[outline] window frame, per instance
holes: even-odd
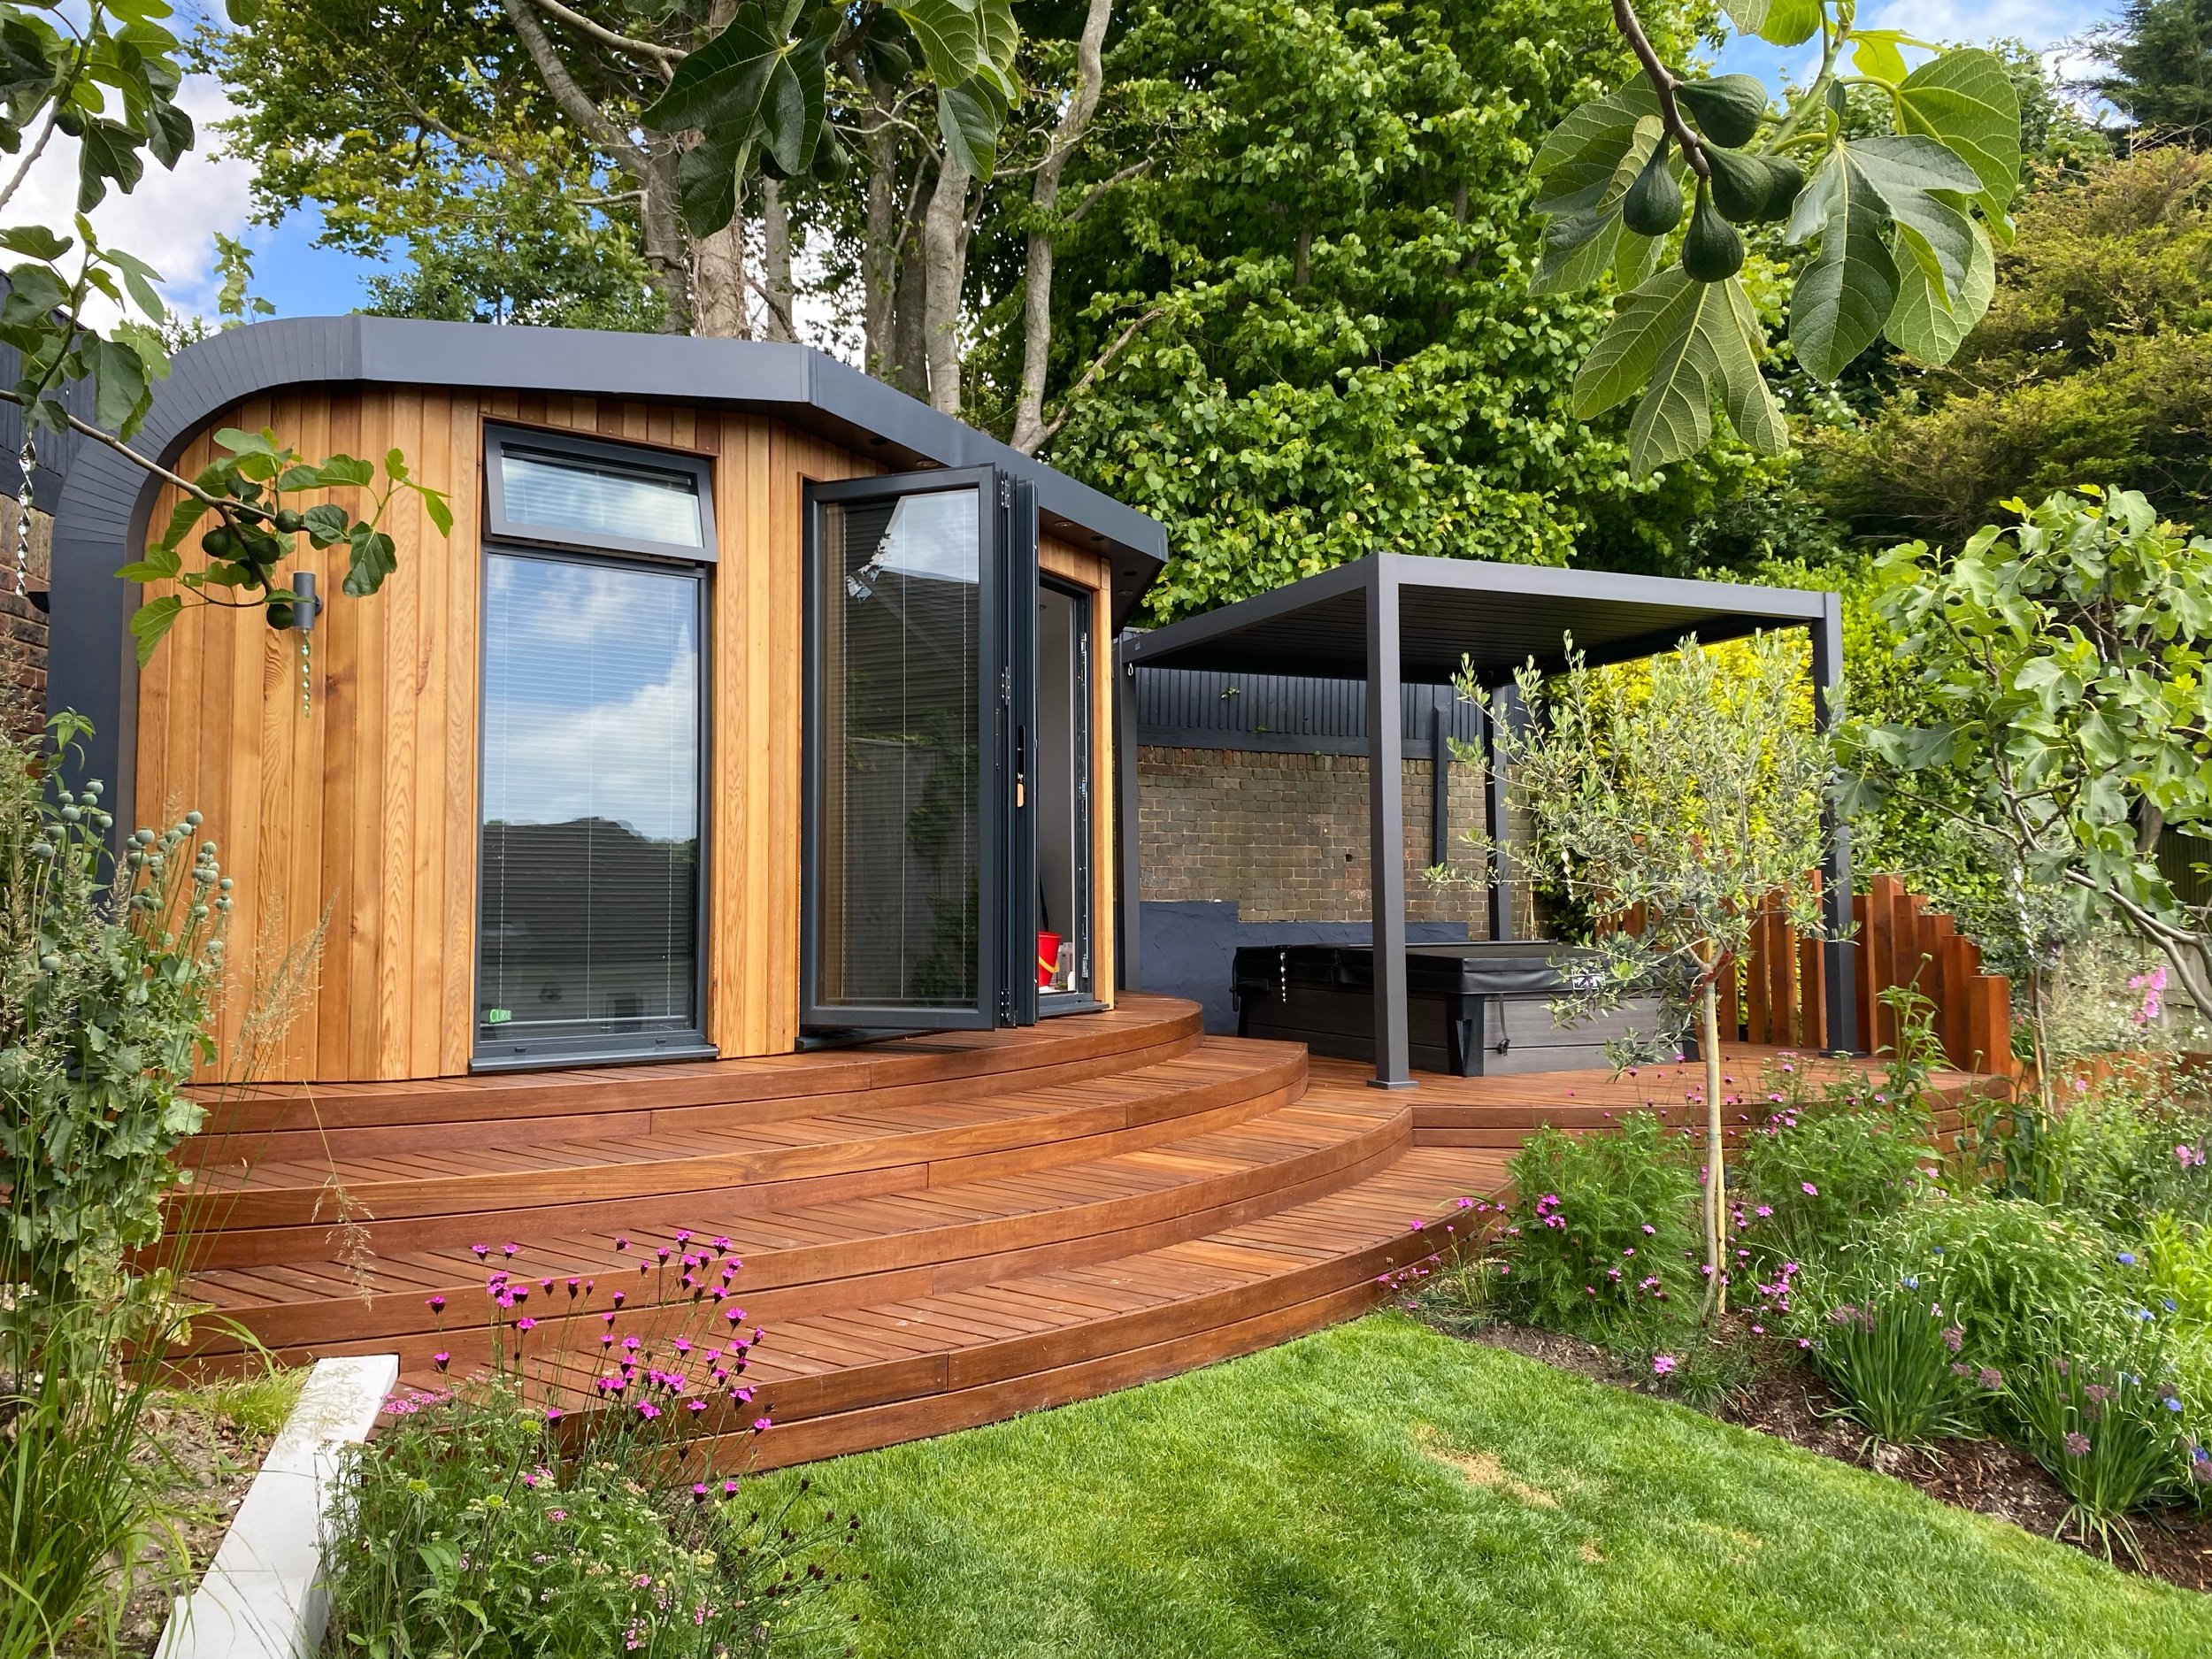
[[[712,565],[718,562],[711,461],[705,456],[649,444],[608,440],[543,428],[489,423],[485,426],[483,469],[486,541],[532,547],[599,551],[634,557]],[[700,516],[702,542],[696,545],[601,534],[581,529],[511,519],[508,513],[503,463],[510,448],[691,478]]]
[[[477,797],[474,826],[476,891],[472,920],[471,1004],[471,1072],[718,1058],[719,1050],[708,1033],[710,1018],[712,826],[713,707],[710,634],[714,609],[710,560],[613,556],[587,548],[487,540],[480,553]],[[670,565],[687,565],[696,606],[699,674],[695,803],[699,846],[693,971],[694,1024],[680,1030],[489,1041],[482,1038],[484,890],[484,782],[491,737],[483,713],[491,641],[489,629],[480,625],[488,605],[490,561],[501,556],[588,566],[627,568],[662,576],[682,575]]]

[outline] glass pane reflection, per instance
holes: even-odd
[[[694,571],[657,571],[499,552],[488,556],[484,616],[483,766],[478,1041],[496,1044],[555,1038],[601,1038],[697,1030],[700,717],[700,578]]]
[[[975,1006],[979,995],[979,880],[980,877],[979,687],[981,616],[979,492],[972,487],[865,503],[824,505],[818,576],[820,726],[817,762],[818,964],[815,999],[823,1007],[955,1008]]]

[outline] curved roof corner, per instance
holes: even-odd
[[[178,354],[133,445],[170,465],[211,416],[242,399],[288,388],[334,384],[471,388],[611,398],[660,398],[721,404],[772,415],[897,465],[995,466],[1033,483],[1045,530],[1110,559],[1117,620],[1126,615],[1159,571],[1166,554],[1164,529],[1153,518],[813,349],[790,344],[351,316],[273,320],[225,331]],[[137,556],[159,484],[133,463],[99,444],[77,445],[57,502],[53,546],[49,707],[75,709],[93,720],[86,772],[110,781],[119,810],[128,805],[123,759],[134,752],[135,671],[126,622],[130,594],[112,572]]]

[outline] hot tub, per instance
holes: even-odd
[[[1606,1043],[1632,1029],[1648,1033],[1658,1023],[1655,1000],[1640,997],[1569,1029],[1555,1025],[1548,1005],[1564,993],[1580,951],[1552,942],[1533,941],[1424,944],[1406,947],[1409,1059],[1415,1069],[1460,1076],[1509,1074],[1607,1066]],[[1369,946],[1294,945],[1241,948],[1235,952],[1233,970],[1240,1035],[1303,1041],[1317,1055],[1371,1062],[1374,1060],[1373,953]]]

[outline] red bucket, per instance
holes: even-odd
[[[1062,936],[1055,933],[1040,931],[1037,936],[1037,982],[1040,987],[1050,987],[1056,972]]]

